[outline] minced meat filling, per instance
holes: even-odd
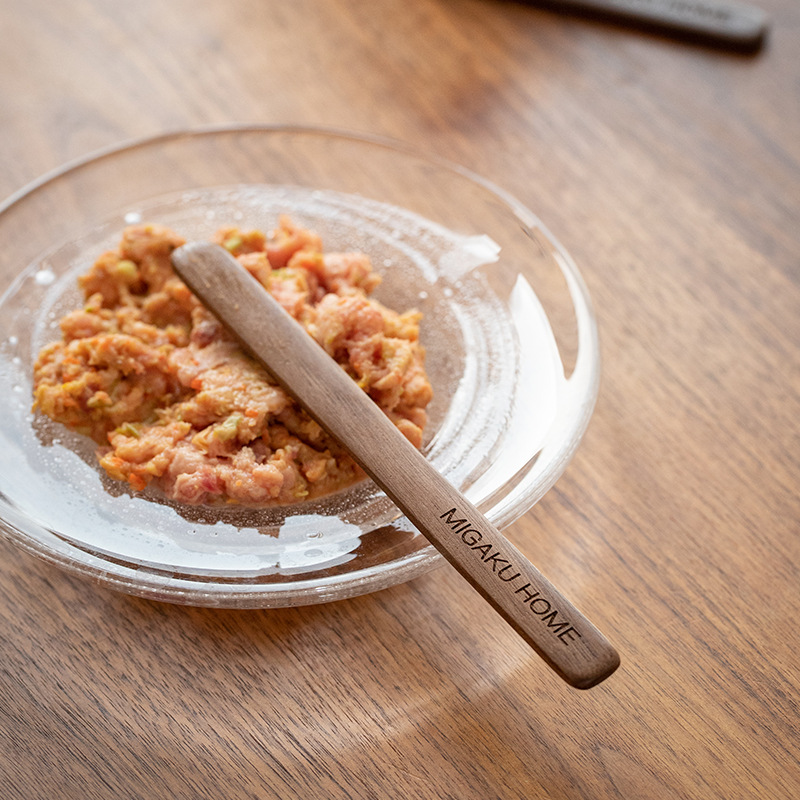
[[[61,319],[62,340],[42,348],[34,369],[34,408],[97,442],[99,463],[110,476],[140,491],[152,483],[171,499],[192,504],[238,503],[249,505],[285,504],[321,496],[359,481],[364,475],[349,456],[242,350],[171,269],[170,254],[185,241],[165,226],[150,224],[125,228],[118,249],[102,254],[79,282],[85,298],[85,306]],[[392,311],[368,296],[380,281],[364,253],[326,253],[318,236],[283,217],[271,234],[228,227],[217,232],[214,240],[227,248],[377,403],[414,446],[420,446],[432,389],[424,369],[424,352],[418,341],[419,313]]]

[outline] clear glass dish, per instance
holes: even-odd
[[[276,509],[188,507],[133,493],[107,479],[97,464],[92,443],[31,412],[31,367],[42,344],[59,337],[58,318],[81,303],[75,280],[105,248],[114,246],[124,225],[138,221],[166,223],[187,238],[207,238],[224,223],[270,230],[282,212],[321,234],[326,249],[364,250],[384,279],[376,297],[397,310],[419,308],[428,369],[435,393],[424,448],[425,456],[501,529],[528,511],[559,478],[579,444],[596,400],[599,366],[596,324],[584,284],[570,258],[531,212],[490,183],[457,166],[421,155],[396,143],[319,129],[237,126],[176,133],[136,142],[66,166],[23,189],[0,207],[0,379],[6,388],[0,402],[0,531],[27,552],[126,593],[176,603],[220,607],[265,608],[325,602],[378,590],[410,579],[443,563],[439,555],[374,485],[368,481],[324,500]]]

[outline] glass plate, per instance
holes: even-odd
[[[573,263],[531,212],[484,180],[459,167],[421,155],[396,143],[319,129],[240,126],[176,133],[141,141],[71,164],[25,188],[0,207],[0,379],[7,388],[0,402],[0,530],[22,548],[46,560],[130,594],[191,605],[251,608],[312,604],[361,594],[406,581],[442,563],[440,556],[369,480],[326,499],[280,508],[260,509],[183,506],[108,480],[95,461],[94,444],[31,411],[31,368],[41,345],[59,337],[58,319],[81,302],[75,279],[104,250],[115,246],[124,225],[139,221],[165,223],[187,238],[207,238],[226,223],[269,231],[282,213],[320,233],[326,250],[363,250],[383,279],[375,297],[397,310],[419,308],[429,376],[435,390],[423,453],[501,529],[528,511],[557,480],[577,448],[595,404],[598,376],[598,345],[595,321],[583,281]]]

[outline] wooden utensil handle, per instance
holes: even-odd
[[[556,9],[565,8],[620,19],[625,19],[661,29],[698,37],[733,47],[754,49],[760,46],[765,36],[768,25],[767,15],[758,7],[730,0],[529,0],[530,2]]]
[[[173,253],[174,268],[201,301],[225,323],[241,342],[331,435],[349,450],[354,459],[440,552],[569,684],[586,689],[600,682],[617,668],[620,658],[606,639],[477,509],[432,467],[414,446],[409,443],[374,402],[224,248],[208,243],[191,243]]]

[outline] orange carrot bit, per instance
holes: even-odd
[[[190,384],[190,388],[196,391],[201,391],[203,383],[202,378],[198,376],[193,379]]]
[[[244,410],[244,415],[249,418],[254,418],[258,417],[259,413],[257,409],[253,408],[248,408]]]
[[[146,486],[146,481],[139,475],[135,473],[131,473],[128,478],[128,481],[133,488],[137,491],[142,491]]]

